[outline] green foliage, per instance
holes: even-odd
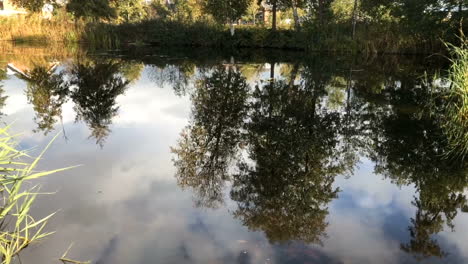
[[[307,4],[309,8],[313,11],[314,17],[311,18],[314,19],[321,25],[328,23],[332,13],[331,8],[331,7],[333,0],[307,0]]]
[[[40,12],[45,4],[52,4],[56,2],[52,0],[10,0],[13,5],[24,8],[29,11],[34,12]]]
[[[353,11],[354,0],[336,0],[332,2],[330,7],[333,13],[333,18],[337,21],[349,21],[352,19]]]
[[[462,37],[461,39],[462,45],[458,47],[451,45],[450,47],[453,58],[451,59],[452,64],[449,72],[448,81],[452,84],[449,93],[450,102],[447,104],[445,118],[446,116],[445,126],[450,144],[454,154],[463,157],[468,156],[468,40]]]
[[[259,6],[256,0],[252,0],[254,1],[250,1],[250,2],[247,9],[245,14],[242,18],[243,20],[256,24],[264,21],[257,21],[257,16],[261,9],[261,8],[260,4]]]
[[[162,3],[158,0],[153,0],[150,4],[146,9],[147,16],[151,19],[166,19],[170,17],[171,15],[171,11],[168,7],[168,6]]]
[[[210,23],[203,22],[191,23],[185,23],[160,19],[144,21],[136,24],[128,24],[116,26],[110,25],[103,25],[99,31],[112,32],[112,35],[117,37],[121,43],[133,43],[140,42],[162,46],[223,47],[227,48],[236,47],[247,47],[293,49],[304,50],[313,45],[304,32],[296,32],[289,30],[278,30],[273,32],[263,27],[257,27],[241,26],[236,28],[236,35],[231,36],[226,28]],[[90,28],[89,35],[93,36],[96,30]],[[95,34],[99,39],[103,34]]]
[[[78,18],[90,18],[95,20],[100,19],[109,20],[117,17],[116,10],[110,6],[109,0],[70,0],[66,6],[67,11],[71,13]]]
[[[212,15],[215,20],[219,23],[224,23],[229,22],[231,23],[238,19],[245,14],[249,5],[249,0],[207,0],[204,5],[204,11]]]
[[[154,12],[159,12],[152,18],[169,18],[177,21],[186,23],[189,22],[191,23],[204,20],[206,15],[203,10],[204,1],[200,0],[174,0],[169,3],[165,0],[153,0],[153,1],[150,7],[154,7]]]
[[[120,0],[112,2],[112,7],[115,8],[118,22],[137,22],[143,20],[146,16],[146,10],[142,0]]]

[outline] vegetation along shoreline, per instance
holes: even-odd
[[[3,0],[3,14],[0,5],[0,40],[12,41],[18,43],[39,43],[62,42],[74,45],[81,43],[96,49],[108,49],[119,48],[131,45],[141,46],[145,45],[169,47],[176,46],[234,48],[269,48],[307,51],[342,52],[373,54],[381,53],[390,54],[429,54],[448,51],[444,43],[459,45],[460,32],[467,31],[468,22],[464,18],[468,12],[468,5],[462,0],[431,1],[433,0],[408,2],[400,0],[395,1],[347,0],[246,0],[235,1],[211,0],[206,1],[190,0],[167,1],[163,0],[144,1],[140,0],[95,0],[82,4],[80,0],[59,1],[43,0]]]

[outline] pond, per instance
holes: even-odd
[[[79,48],[5,45],[0,56],[1,120],[21,135],[21,149],[43,148],[57,133],[61,133],[40,163],[41,169],[52,169],[76,165],[82,166],[39,180],[43,191],[56,193],[41,196],[35,205],[34,216],[41,217],[57,212],[46,228],[56,233],[39,243],[28,247],[21,256],[22,263],[59,263],[59,259],[72,243],[68,256],[73,259],[101,264],[136,263],[454,263],[468,263],[468,206],[467,197],[468,176],[466,163],[446,155],[447,141],[442,128],[431,110],[431,94],[423,77],[445,71],[447,62],[437,57],[380,56],[374,57],[309,54],[268,50],[249,50],[230,52],[211,50],[169,50],[138,48],[125,51],[93,52]]]

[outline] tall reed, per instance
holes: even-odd
[[[27,152],[18,150],[18,144],[15,136],[8,133],[9,127],[0,128],[0,260],[2,264],[8,264],[13,262],[17,258],[19,253],[31,244],[48,236],[54,232],[45,232],[45,227],[48,221],[54,214],[53,213],[41,219],[35,219],[31,214],[31,210],[38,195],[40,194],[38,185],[31,187],[27,186],[30,181],[61,171],[68,169],[67,168],[49,171],[36,171],[35,168],[46,150],[52,142],[43,150],[37,158],[31,158]]]

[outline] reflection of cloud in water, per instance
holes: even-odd
[[[182,103],[178,103],[165,108],[162,111],[167,114],[175,118],[186,120],[187,114],[187,105]]]

